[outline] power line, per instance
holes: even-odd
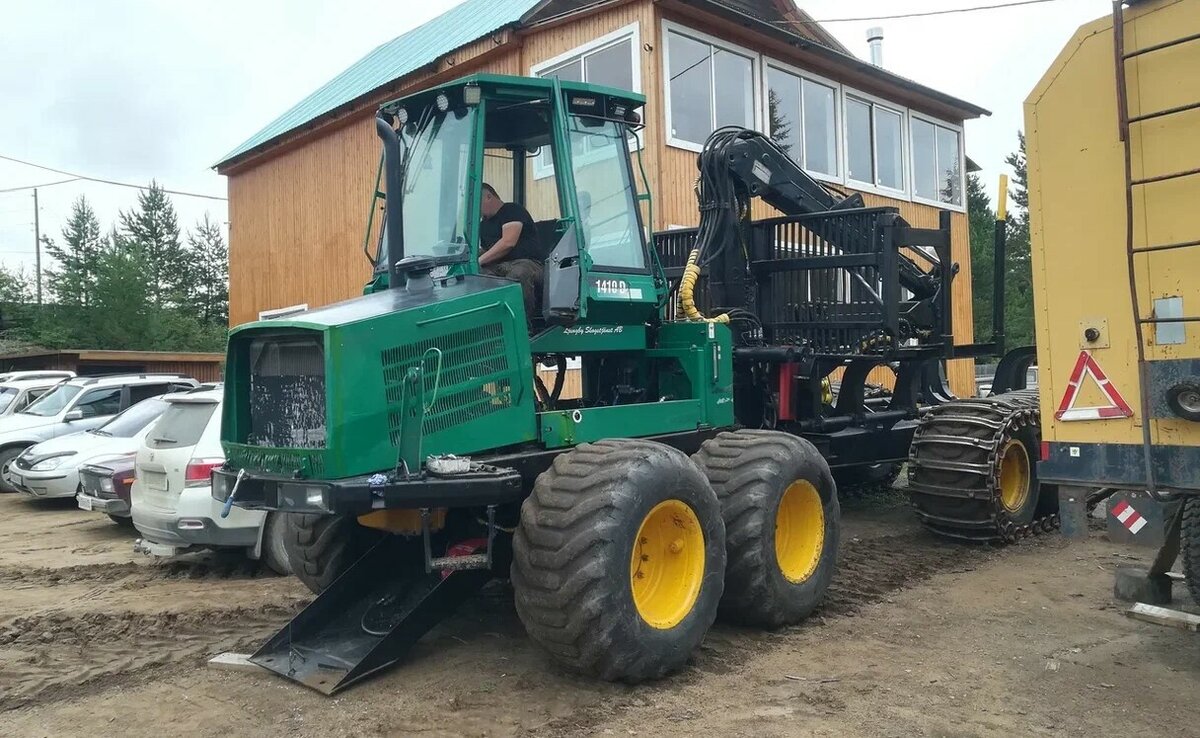
[[[774,21],[773,23],[780,25],[809,25],[848,22],[862,22],[913,18],[1001,9],[1054,2],[1059,0],[1019,0],[1012,2],[979,6],[918,12],[879,16],[837,18],[807,21]]]
[[[1,159],[24,165],[67,176],[74,179],[50,184],[61,184],[68,181],[79,180],[130,188],[146,191],[150,187],[100,178],[92,177],[49,167],[0,154]],[[174,195],[207,199],[221,201],[228,201],[225,197],[161,188],[163,192]],[[51,185],[33,185],[6,191],[11,191],[27,189]]]
[[[0,189],[0,193],[9,193],[53,186],[73,182],[82,179],[78,177],[71,177],[73,178],[47,183],[37,184],[28,186]]]

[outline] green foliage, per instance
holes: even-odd
[[[45,238],[46,251],[57,265],[44,270],[51,301],[35,306],[28,276],[0,268],[0,301],[4,306],[3,321],[4,337],[50,348],[98,348],[116,350],[223,351],[227,332],[228,300],[227,249],[218,223],[205,215],[182,243],[173,204],[160,187],[154,183],[138,196],[136,207],[119,215],[119,225],[103,235],[98,218],[84,197],[77,200],[62,233],[62,246]]]
[[[793,122],[780,110],[781,102],[778,94],[773,90],[768,90],[768,111],[770,138],[787,150],[792,146],[792,136]],[[789,152],[795,158],[799,158],[799,152]]]
[[[992,334],[992,309],[994,282],[994,241],[996,214],[992,208],[988,194],[978,175],[970,172],[967,177],[967,200],[971,257],[971,274],[973,301],[974,331],[975,340],[981,342],[989,340]]]
[[[1005,317],[1006,347],[1010,348],[1035,344],[1035,336],[1032,299],[1032,275],[1025,145],[1024,134],[1019,134],[1019,151],[1007,156],[1006,161],[1014,170],[1010,200],[1011,206],[1006,222]],[[994,286],[994,246],[996,213],[992,208],[988,194],[977,175],[970,174],[967,181],[967,196],[972,264],[973,305],[975,337],[977,341],[988,341],[992,334],[992,309]]]
[[[204,324],[228,324],[228,250],[218,224],[206,213],[204,217],[188,235],[189,255],[189,290],[190,302],[194,312]]]
[[[96,257],[103,245],[100,223],[86,198],[81,196],[73,203],[71,215],[62,231],[63,245],[59,246],[50,238],[43,238],[45,252],[59,264],[58,268],[44,269],[45,283],[58,304],[85,306],[89,304],[95,279],[94,268]]]
[[[185,306],[188,277],[188,260],[180,239],[180,231],[173,204],[160,187],[153,180],[147,190],[139,191],[136,209],[120,213],[120,231],[124,248],[140,251],[142,259],[141,263],[147,270],[145,275],[150,301],[156,306]]]
[[[1035,330],[1033,312],[1033,296],[1028,186],[1025,135],[1019,132],[1019,150],[1008,156],[1005,161],[1014,169],[1013,187],[1010,191],[1012,201],[1016,207],[1009,213],[1007,236],[1006,313],[1007,344],[1011,347],[1035,344]]]

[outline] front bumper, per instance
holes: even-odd
[[[125,500],[95,497],[81,492],[77,496],[77,503],[80,509],[98,512],[121,517],[130,517],[131,511],[129,502]]]
[[[78,470],[63,471],[57,470],[42,472],[22,470],[11,464],[6,473],[5,479],[16,489],[29,496],[40,498],[62,498],[76,496],[79,486]]]
[[[362,515],[381,509],[410,509],[426,507],[468,507],[514,503],[523,500],[524,490],[521,474],[514,469],[475,464],[469,472],[449,475],[435,475],[426,471],[408,478],[381,474],[333,480],[306,480],[244,471],[239,484],[237,470],[222,468],[213,472],[212,495],[215,500],[224,503],[237,483],[234,504],[250,510],[276,510],[299,513]]]

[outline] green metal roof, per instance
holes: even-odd
[[[543,0],[466,0],[445,13],[380,46],[301,101],[226,155],[218,162],[217,167],[248,152],[382,86],[411,73],[455,50],[498,30],[521,21],[526,14],[542,4]]]

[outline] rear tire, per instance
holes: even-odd
[[[261,558],[264,564],[274,572],[283,576],[289,576],[293,573],[286,545],[286,540],[288,533],[287,518],[289,514],[278,512],[269,512],[265,521],[261,546]]]
[[[715,619],[723,587],[725,560],[724,528],[718,500],[701,472],[682,452],[659,443],[639,440],[608,440],[581,446],[556,458],[551,468],[538,477],[532,494],[522,503],[520,524],[514,536],[514,557],[511,571],[517,612],[531,638],[567,669],[607,680],[633,683],[661,677],[684,666]]]
[[[371,531],[359,526],[355,517],[343,515],[289,514],[283,517],[285,528],[284,543],[292,573],[298,578],[315,594],[320,594],[357,561],[369,548],[376,538]]]
[[[19,446],[7,448],[0,450],[0,492],[7,493],[14,493],[18,491],[15,487],[8,483],[4,477],[4,473],[13,460],[23,452],[28,447]]]
[[[705,443],[694,457],[720,499],[726,530],[728,560],[720,614],[723,620],[773,629],[801,622],[821,603],[834,574],[840,534],[840,509],[836,486],[826,461],[809,441],[788,434],[758,429],[723,433]]]
[[[1183,505],[1181,529],[1182,565],[1184,575],[1193,603],[1200,604],[1200,496],[1191,495],[1184,498]]]

